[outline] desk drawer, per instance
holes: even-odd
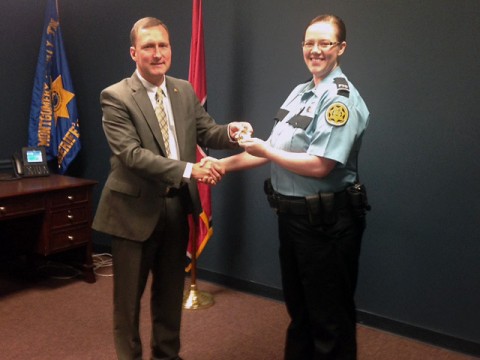
[[[77,227],[65,231],[57,232],[52,233],[49,245],[49,253],[69,248],[73,246],[83,244],[89,242],[90,238],[90,227]]]
[[[87,202],[88,198],[89,191],[84,188],[80,188],[76,189],[74,188],[52,194],[50,199],[52,207],[58,207]]]
[[[52,224],[51,222],[52,229],[55,229],[61,227],[83,223],[87,222],[89,219],[89,211],[84,207],[77,207],[75,208],[71,208],[53,212],[52,215]]]
[[[19,198],[4,199],[0,200],[0,219],[18,216],[20,215],[24,216],[37,213],[44,211],[44,199],[42,195],[37,197],[32,197],[27,199]]]

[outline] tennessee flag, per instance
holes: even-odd
[[[192,85],[199,100],[204,107],[206,107],[207,94],[206,87],[206,75],[205,60],[204,39],[202,9],[202,0],[193,0],[192,25],[192,31],[189,72],[189,81]],[[210,186],[202,183],[197,183],[202,207],[202,212],[197,222],[192,218],[189,219],[190,223],[190,236],[187,251],[187,255],[191,260],[194,250],[196,258],[200,255],[213,233],[213,229],[211,225],[211,191]],[[197,162],[207,155],[202,150],[197,144]],[[189,271],[191,266],[188,265],[186,271]]]
[[[58,167],[58,173],[63,174],[66,170],[81,148],[76,100],[63,44],[56,0],[48,0],[46,9],[44,27],[34,82],[30,114],[28,146],[45,146],[48,161],[55,160]]]

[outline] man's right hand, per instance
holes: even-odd
[[[221,179],[225,173],[225,169],[223,165],[219,163],[217,159],[210,157],[205,157],[199,162],[194,164],[192,170],[192,176],[196,181],[211,185],[216,185]]]

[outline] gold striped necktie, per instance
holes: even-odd
[[[161,88],[158,88],[157,92],[155,96],[157,104],[155,108],[155,111],[161,131],[161,134],[163,138],[167,157],[170,157],[171,152],[170,151],[168,123],[167,117],[164,109],[163,100],[163,92]]]

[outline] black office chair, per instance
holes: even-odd
[[[0,181],[3,180],[11,180],[16,179],[15,173],[14,173],[12,160],[11,158],[9,159],[4,159],[0,160]]]
[[[6,159],[0,160],[0,171],[6,170],[10,169],[13,170],[12,159],[10,158],[11,159]]]

